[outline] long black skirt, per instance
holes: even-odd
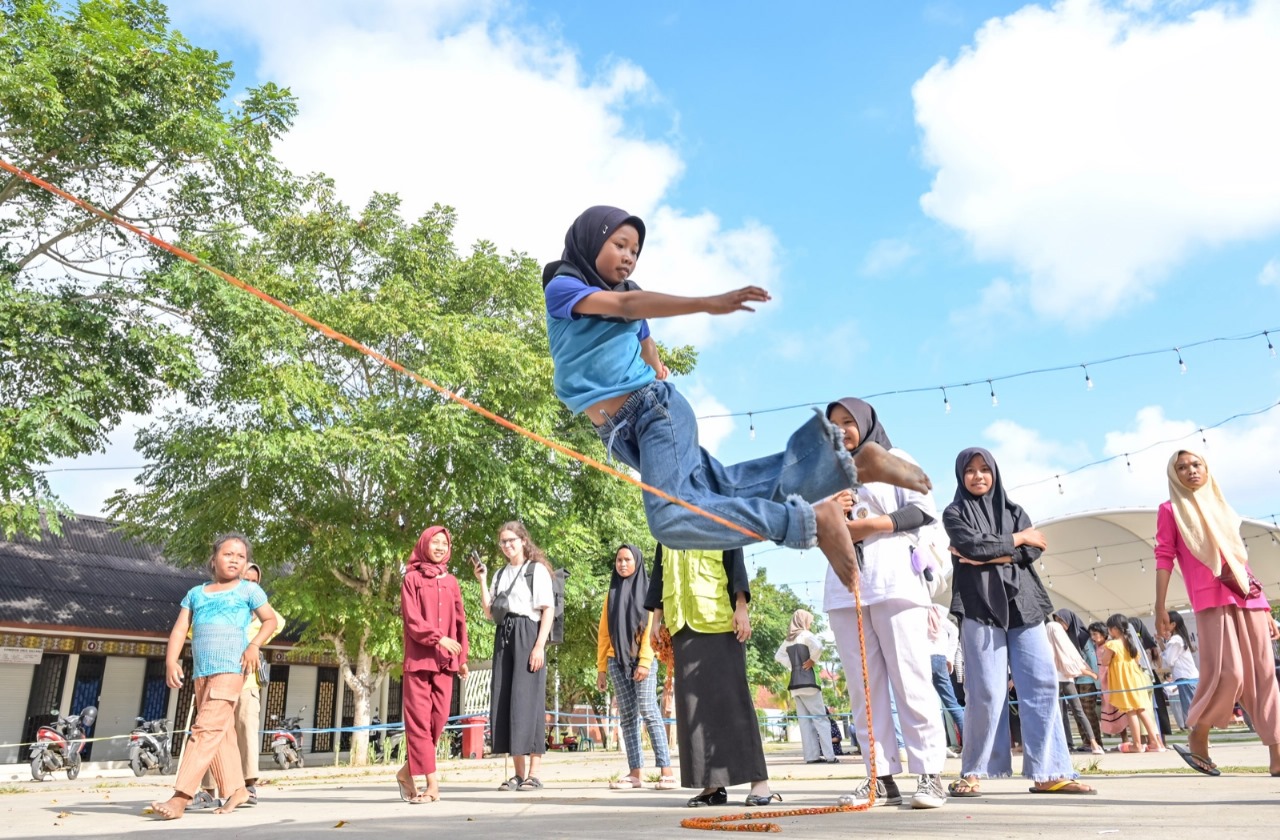
[[[732,633],[701,634],[686,627],[671,636],[675,665],[675,697],[681,785],[690,788],[716,788],[754,782],[768,778],[756,713],[747,681],[745,647]]]
[[[546,749],[546,667],[530,673],[528,659],[538,636],[539,622],[520,615],[508,615],[501,626],[496,628],[491,688],[490,722],[493,754],[508,753],[514,755],[543,754]]]

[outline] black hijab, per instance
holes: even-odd
[[[607,613],[608,630],[615,658],[625,674],[630,678],[636,664],[636,656],[633,652],[638,633],[644,629],[648,622],[648,614],[644,606],[648,588],[648,576],[642,552],[635,545],[625,544],[617,549],[627,548],[635,559],[635,571],[628,577],[624,578],[618,574],[615,563],[608,592]]]
[[[959,511],[962,519],[972,527],[984,533],[1001,535],[1016,533],[1016,507],[1010,503],[1005,492],[996,461],[988,450],[978,447],[964,449],[957,457],[955,471],[957,482],[957,489],[952,501],[952,509]],[[981,456],[992,472],[992,485],[989,491],[981,496],[974,496],[964,485],[964,470],[975,455]]]
[[[1078,648],[1083,652],[1086,644],[1092,644],[1087,628],[1077,614],[1067,608],[1059,608],[1055,614],[1065,622],[1068,635],[1074,640]]]
[[[853,397],[845,397],[827,405],[826,414],[828,421],[834,407],[838,405],[843,407],[852,415],[859,430],[860,440],[855,452],[868,442],[875,442],[887,451],[893,448],[889,438],[879,421],[875,409],[868,403],[863,400]]]
[[[545,265],[542,275],[543,288],[557,275],[568,275],[576,277],[590,286],[605,290],[620,291],[632,291],[641,288],[629,278],[619,284],[611,285],[598,275],[595,265],[597,257],[601,249],[618,227],[628,224],[634,227],[639,235],[639,249],[643,248],[646,231],[643,221],[621,209],[609,206],[592,206],[577,217],[567,232],[561,259]]]

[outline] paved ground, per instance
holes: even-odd
[[[62,837],[94,838],[133,834],[161,837],[241,838],[375,837],[422,829],[457,840],[465,838],[696,838],[707,835],[679,828],[682,817],[741,812],[742,807],[690,810],[682,806],[692,791],[608,791],[606,782],[626,764],[617,752],[549,753],[542,774],[546,789],[538,793],[499,792],[495,787],[509,772],[502,759],[443,763],[443,800],[415,806],[399,801],[390,768],[351,769],[323,768],[267,773],[272,782],[261,787],[262,805],[223,816],[198,811],[175,823],[161,823],[140,815],[147,802],[167,795],[164,776],[136,780],[126,771],[87,771],[76,781],[32,782],[24,767],[10,767],[0,778],[0,837],[27,838]],[[879,807],[870,812],[787,817],[776,820],[787,836],[812,838],[953,836],[963,838],[1085,837],[1160,838],[1192,832],[1229,838],[1275,838],[1280,820],[1280,779],[1265,774],[1266,749],[1255,742],[1216,747],[1213,758],[1228,771],[1217,779],[1188,772],[1175,754],[1106,755],[1087,780],[1101,791],[1094,797],[1030,795],[1025,779],[987,780],[982,799],[954,799],[936,812]],[[849,757],[839,766],[802,764],[796,746],[771,747],[769,762],[774,789],[785,796],[784,808],[830,805],[863,771]],[[914,779],[901,777],[905,793],[914,790]],[[1077,766],[1084,770],[1093,757],[1077,756]],[[947,775],[958,773],[958,760],[949,760]],[[746,787],[729,792],[740,803]]]

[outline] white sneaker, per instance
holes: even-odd
[[[876,788],[874,806],[902,805],[902,799],[900,792],[890,797],[886,791],[885,785],[877,779],[868,776],[852,793],[838,797],[837,805],[859,807],[866,806],[869,799],[871,784],[875,782]]]
[[[918,784],[917,789],[911,800],[911,807],[915,809],[928,809],[939,808],[945,805],[947,800],[947,794],[942,784],[940,775],[921,774],[918,778]]]
[[[949,747],[946,750],[946,757],[949,759],[955,759],[961,757],[960,753]]]

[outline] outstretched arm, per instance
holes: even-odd
[[[771,299],[767,291],[759,287],[748,286],[727,293],[704,297],[686,297],[641,290],[591,294],[576,302],[572,311],[579,315],[600,315],[623,318],[632,321],[649,318],[670,317],[697,313],[724,314],[740,311],[755,311],[748,303],[765,302]]]

